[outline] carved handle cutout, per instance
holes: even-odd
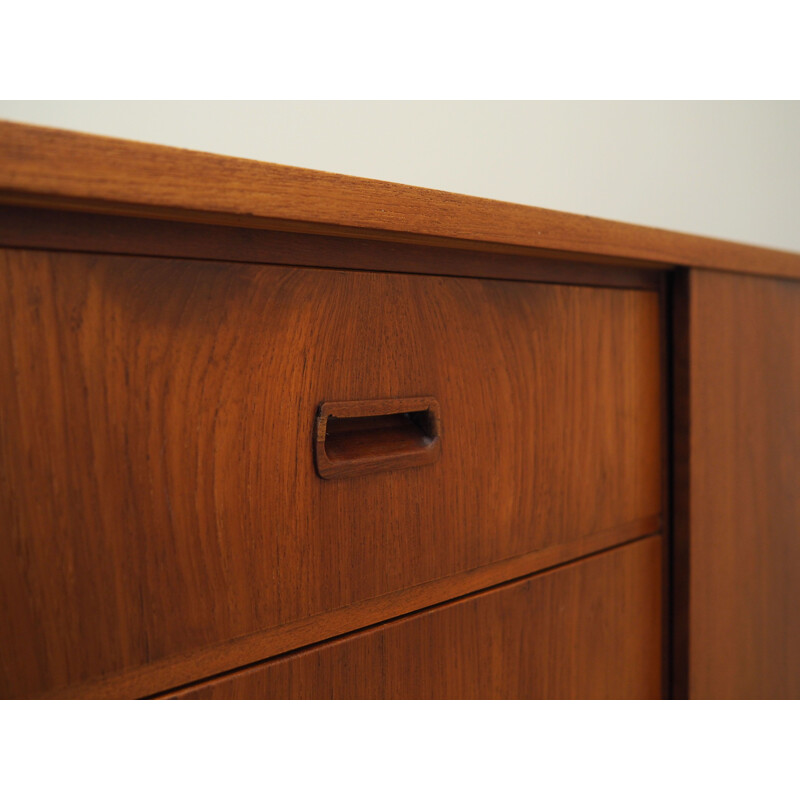
[[[315,447],[317,471],[321,478],[346,477],[387,470],[402,469],[432,463],[438,459],[441,448],[441,425],[439,405],[434,397],[360,401],[325,402],[321,405],[316,421]]]

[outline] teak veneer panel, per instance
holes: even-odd
[[[555,548],[658,517],[661,512],[659,297],[655,292],[208,262],[8,250],[0,253],[0,503],[0,598],[5,612],[0,619],[0,688],[5,697],[65,692],[69,686],[140,669],[374,598],[547,548]],[[436,465],[333,481],[318,479],[313,464],[313,425],[321,401],[436,396],[442,410],[442,454]]]
[[[679,693],[695,698],[800,698],[800,283],[693,271],[683,277],[678,298],[679,308],[678,421],[676,534],[679,620]]]
[[[444,192],[136,142],[0,121],[0,202],[171,219],[397,240],[457,243],[472,249],[500,246],[537,249],[649,261],[656,265],[681,265],[800,278],[800,258],[798,254]]]
[[[661,545],[659,537],[652,537],[575,563],[288,656],[173,693],[170,697],[188,699],[541,699],[661,698]]]

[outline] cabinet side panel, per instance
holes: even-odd
[[[685,378],[688,450],[676,449],[678,476],[684,474],[683,530],[677,530],[678,554],[683,541],[683,575],[688,591],[685,612],[687,695],[697,698],[800,698],[800,284],[787,281],[693,271],[688,277]]]

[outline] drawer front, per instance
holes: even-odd
[[[660,536],[650,538],[558,569],[298,653],[175,693],[171,697],[186,699],[542,699],[659,698],[662,690]]]
[[[656,519],[661,510],[659,302],[655,292],[484,280],[25,251],[3,251],[0,290],[0,510],[0,591],[3,595],[0,642],[0,689],[6,695],[35,694],[154,662],[530,552],[584,539],[635,521]],[[436,398],[440,425],[440,450],[433,464],[323,480],[314,468],[315,422],[321,403],[416,397]]]

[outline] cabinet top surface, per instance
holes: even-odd
[[[659,268],[685,266],[800,279],[800,254],[440,191],[174,148],[4,121],[0,120],[0,203],[235,226],[440,245],[477,250],[561,254],[607,259]]]

